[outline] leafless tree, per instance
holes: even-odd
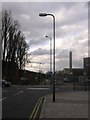
[[[6,10],[2,12],[2,61],[9,63],[10,61],[12,64],[16,64],[18,67],[18,69],[22,69],[25,64],[26,57],[25,57],[27,53],[28,48],[29,48],[25,40],[25,38],[23,34],[20,29],[20,25],[18,21],[14,21],[13,19],[10,11],[9,11]]]

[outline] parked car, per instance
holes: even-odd
[[[2,87],[7,87],[11,86],[11,82],[5,81],[7,80],[2,80]]]
[[[64,78],[64,82],[69,82],[69,79],[68,78]]]

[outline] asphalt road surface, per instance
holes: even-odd
[[[15,85],[17,86],[3,87],[2,92],[2,99],[0,101],[2,101],[2,116],[3,120],[5,118],[11,119],[10,118],[13,120],[17,118],[19,118],[24,119],[22,118],[29,120],[29,119],[34,108],[40,97],[44,96],[48,94],[51,94],[52,92],[52,88],[45,86],[31,86],[27,85],[25,86]],[[61,86],[63,87],[58,87],[56,88],[56,92],[64,92],[73,91],[73,87],[71,86],[63,86],[65,87]]]
[[[34,87],[34,88],[30,86],[13,86],[9,87],[4,87],[2,90],[2,118],[13,118],[11,119],[18,118],[27,118],[29,120],[31,114],[37,102],[40,97],[45,95],[48,94],[52,93],[52,90],[48,87]]]

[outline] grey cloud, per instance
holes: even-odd
[[[73,67],[81,68],[82,67],[83,69],[83,63],[82,59],[80,60],[74,60],[73,63]]]
[[[77,36],[77,38],[76,38],[77,39],[77,38],[81,38],[81,36],[79,34],[82,34],[82,36],[86,37],[81,32],[85,31],[86,29],[88,29],[88,21],[86,20],[85,21],[80,21],[77,24],[74,23],[75,24],[69,25],[68,23],[67,25],[63,25],[63,26],[58,26],[58,29],[56,30],[56,36],[60,37],[60,38],[62,37],[62,38],[70,34],[72,34],[75,33],[75,35]],[[77,35],[78,35],[78,36]],[[78,37],[79,36],[79,37]],[[79,39],[78,40],[79,40]]]
[[[39,17],[39,13],[41,12],[52,13],[56,16],[56,38],[62,37],[63,41],[65,36],[66,38],[68,35],[72,35],[73,33],[77,34],[84,30],[84,29],[88,29],[86,27],[88,17],[87,16],[88,12],[87,11],[87,3],[69,2],[55,2],[51,3],[47,2],[37,2],[39,3],[33,2],[32,3],[26,2],[5,2],[7,3],[3,3],[3,9],[8,9],[12,11],[12,15],[17,21],[18,19],[21,25],[21,29],[26,32],[30,31],[30,35],[27,34],[26,37],[27,40],[30,40],[30,46],[33,45],[36,47],[41,44],[41,45],[45,44],[45,40],[47,43],[47,39],[44,39],[44,36],[47,35],[51,37],[53,32],[52,29],[52,18],[48,16],[43,18]],[[68,65],[68,58],[70,49],[66,48],[61,51],[60,49],[56,50],[56,58],[60,60],[60,61],[56,63],[57,65],[58,70],[60,65],[61,67],[59,68],[67,67]],[[31,54],[35,56],[44,55],[49,55],[49,50],[39,48],[33,52]],[[72,41],[72,45],[71,49],[75,54],[76,47],[80,40],[79,39],[77,40]],[[81,65],[80,61],[75,60],[74,64],[73,62],[74,66],[79,66]],[[59,14],[56,13],[63,12],[63,18],[59,20],[58,19]],[[84,48],[86,47],[86,41],[82,43],[81,42],[80,47]],[[21,15],[27,15],[31,18],[30,19],[26,19]],[[67,29],[62,29],[63,26],[67,25]],[[77,26],[74,29],[73,25]],[[62,44],[64,45],[63,42]],[[63,11],[64,9],[64,13]],[[80,29],[79,27],[80,25]],[[84,46],[85,44],[85,47]],[[80,52],[81,54],[81,51]]]
[[[27,14],[32,17],[35,22],[35,19],[37,23],[37,18],[39,18],[39,16],[38,16],[40,12],[47,12],[49,11],[50,13],[54,13],[54,14],[58,12],[58,11],[62,11],[63,8],[65,8],[65,12],[66,12],[64,17],[66,18],[63,22],[66,21],[71,22],[70,19],[72,20],[71,17],[76,21],[77,17],[75,15],[77,15],[79,17],[85,17],[86,14],[84,14],[84,11],[80,11],[80,13],[78,10],[80,6],[80,4],[82,5],[83,3],[78,3],[68,2],[70,3],[66,2],[67,3],[60,2],[56,3],[58,2],[54,3],[56,2],[52,3],[54,2],[50,3],[52,2],[48,3],[50,2],[38,2],[40,3],[36,2],[32,3],[34,2],[11,2],[7,3],[3,3],[3,9],[8,8],[6,9],[11,9],[12,13],[16,16],[17,15],[19,16],[21,14]],[[85,15],[80,15],[82,13]],[[73,10],[72,14],[70,11],[72,11]],[[77,13],[78,11],[79,15]],[[74,11],[74,15],[73,14]],[[69,14],[69,18],[68,16]],[[62,23],[62,21],[60,22]],[[43,21],[44,23],[44,20]]]
[[[66,49],[62,50],[57,50],[56,55],[57,53],[56,58],[63,59],[61,58],[67,59],[69,55],[69,51]]]
[[[68,59],[60,59],[60,60],[56,62],[56,70],[63,70],[63,68],[68,68],[69,66]]]
[[[49,51],[49,50],[44,49],[40,48],[38,49],[33,52],[31,52],[31,55],[38,55],[36,56],[41,55],[46,55],[50,54]]]
[[[34,39],[34,38],[30,40],[28,44],[31,46],[42,45],[42,46],[46,44],[47,44],[48,40],[43,36],[42,37],[38,39]]]
[[[31,12],[32,13],[36,11],[39,12],[45,12],[49,11],[52,12],[60,10],[59,9],[64,7],[68,9],[71,7],[72,7],[76,4],[78,3],[68,2],[70,3],[66,2],[3,2],[2,5],[4,9],[7,8],[12,10],[15,15],[24,13],[27,14],[25,13],[30,13]]]
[[[39,13],[42,12],[47,12],[55,14],[59,12],[57,11],[63,11],[61,10],[65,9],[64,15],[64,19],[57,22],[57,17],[56,20],[56,29],[57,29],[61,26],[66,25],[75,24],[78,20],[82,20],[86,18],[87,18],[86,13],[86,8],[85,6],[83,10],[83,3],[78,3],[68,2],[70,3],[66,2],[67,3],[60,2],[56,3],[43,2],[38,3],[36,2],[32,3],[34,2],[29,3],[31,2],[11,2],[9,3],[3,3],[3,9],[8,8],[6,9],[11,9],[13,16],[15,16],[16,19],[20,21],[19,22],[24,26],[21,26],[23,31],[31,31],[31,37],[39,37],[43,32],[43,34],[45,33],[49,34],[51,33],[52,35],[52,21],[50,17],[45,17],[44,19],[39,17]],[[23,14],[25,14],[30,16],[30,20],[22,19],[21,16]],[[62,29],[60,30],[62,33],[65,32]],[[59,32],[59,30],[57,30],[57,33]],[[58,33],[57,36],[58,37],[59,34]],[[81,9],[80,11],[78,10]]]
[[[88,41],[88,55],[90,58],[90,38]]]
[[[88,46],[88,40],[87,39],[83,40],[84,39],[80,40],[77,40],[75,39],[72,45],[73,49],[77,49],[75,48],[82,49],[82,51],[84,47],[86,51],[87,48]],[[78,48],[78,47],[79,47],[80,48]]]
[[[80,22],[88,19],[88,8],[84,7],[83,9],[83,4],[84,3],[80,4],[80,7],[77,3],[77,6],[72,7],[74,8],[70,7],[70,9],[65,9],[63,13],[64,17],[65,18],[61,19],[57,22],[57,26],[69,25],[76,24],[77,26],[78,22]]]

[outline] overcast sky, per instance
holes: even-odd
[[[28,53],[30,54],[30,58],[31,62],[43,63],[41,66],[43,72],[49,71],[50,67],[50,55],[49,57],[50,51],[50,40],[47,38],[45,38],[46,35],[52,38],[52,17],[49,16],[45,17],[39,17],[39,13],[42,12],[51,13],[55,15],[56,19],[56,66],[56,70],[62,70],[69,67],[69,52],[72,51],[72,55],[73,59],[72,64],[73,67],[83,68],[83,58],[88,56],[88,3],[82,2],[37,2],[39,3],[33,2],[9,2],[5,3],[4,1],[2,8],[4,9],[11,10],[14,20],[18,20],[19,21],[21,25],[21,29],[25,36],[27,42],[29,46],[29,50]],[[33,64],[27,65],[26,69],[36,71],[40,70],[39,69],[39,64],[31,63]]]

